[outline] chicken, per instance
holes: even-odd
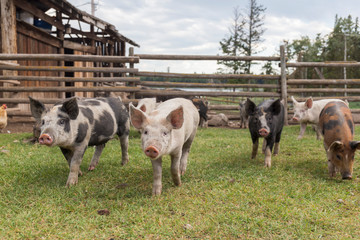
[[[7,125],[7,113],[6,111],[7,107],[4,103],[0,108],[0,132],[2,132],[2,131]]]

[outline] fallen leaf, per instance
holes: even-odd
[[[184,229],[189,229],[189,230],[193,228],[192,225],[188,224],[186,224],[182,227],[184,227]]]
[[[116,186],[117,189],[124,189],[129,186],[128,185],[127,183],[126,183],[122,183]]]
[[[108,216],[110,213],[111,212],[107,209],[101,209],[103,210],[99,210],[96,212],[100,215],[103,215]]]
[[[2,153],[4,153],[8,155],[11,153],[9,152],[11,151],[7,150],[4,149],[0,151]]]

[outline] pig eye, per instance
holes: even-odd
[[[44,125],[45,123],[45,121],[43,119],[41,122],[41,125]]]
[[[146,131],[145,129],[144,134],[147,135],[148,133],[147,129]]]
[[[341,160],[341,159],[340,155],[336,155],[337,159],[340,160]]]
[[[64,119],[60,119],[58,123],[60,124],[58,125],[62,125],[66,122],[65,121]]]
[[[167,136],[167,132],[163,132],[163,136]]]

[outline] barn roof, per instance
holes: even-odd
[[[15,0],[16,6],[21,8],[26,11],[27,11],[59,29],[64,31],[64,26],[63,21],[67,22],[74,21],[78,21],[89,25],[95,29],[92,32],[88,30],[78,29],[76,25],[69,27],[71,28],[70,32],[67,37],[70,38],[85,38],[92,39],[96,41],[104,41],[104,39],[109,39],[117,41],[121,41],[126,42],[137,47],[141,47],[136,42],[118,32],[115,26],[105,21],[77,8],[67,1],[65,0]],[[60,24],[57,18],[45,12],[51,9],[53,9],[57,12],[61,13],[62,17],[62,21]]]

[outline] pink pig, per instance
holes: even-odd
[[[199,114],[197,109],[191,101],[183,98],[175,98],[166,101],[158,105],[153,111],[148,114],[135,107],[130,102],[130,118],[133,126],[141,131],[142,149],[146,155],[151,159],[154,173],[153,188],[152,195],[160,195],[162,190],[162,157],[165,155],[171,155],[171,172],[174,183],[177,187],[181,185],[181,180],[180,176],[184,174],[186,170],[188,155],[199,124]]]
[[[345,102],[339,99],[325,99],[321,100],[313,101],[312,97],[310,97],[304,102],[297,102],[293,96],[291,96],[294,106],[294,114],[292,118],[292,120],[296,122],[300,122],[300,132],[298,138],[298,139],[302,139],[302,138],[304,134],[308,123],[313,125],[315,128],[317,136],[317,139],[320,140],[321,138],[321,134],[317,126],[319,122],[319,116],[321,111],[327,103],[334,101],[337,101],[344,102],[347,106],[349,102],[345,101]]]

